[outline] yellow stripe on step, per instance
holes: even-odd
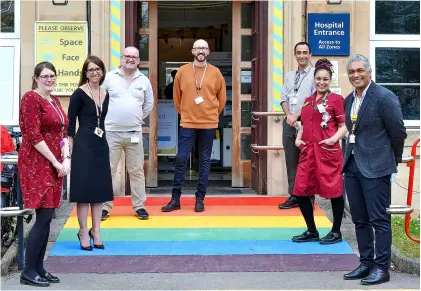
[[[106,228],[290,228],[305,227],[305,220],[300,216],[160,216],[150,217],[149,220],[140,220],[134,216],[111,216],[105,221],[101,222],[101,227]],[[315,220],[317,227],[331,227],[332,223],[324,216],[316,216]],[[79,228],[77,217],[70,217],[63,228]],[[88,218],[88,227],[91,227],[91,222]]]

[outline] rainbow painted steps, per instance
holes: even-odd
[[[149,273],[172,272],[176,273],[197,272],[261,272],[350,270],[358,266],[358,259],[347,242],[326,246],[315,243],[291,243],[291,237],[304,231],[305,223],[298,208],[280,211],[276,206],[286,198],[284,197],[208,197],[205,201],[206,212],[194,213],[194,197],[182,197],[182,210],[166,213],[161,212],[160,208],[168,202],[168,197],[150,197],[147,201],[147,208],[151,218],[147,221],[137,220],[132,209],[130,197],[119,197],[115,199],[115,206],[107,220],[102,223],[101,234],[106,250],[82,251],[77,240],[78,224],[74,208],[50,253],[46,263],[49,271],[56,273]],[[316,204],[315,219],[321,236],[327,234],[331,227],[331,223],[322,210]]]

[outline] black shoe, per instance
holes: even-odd
[[[109,216],[109,212],[106,210],[102,210],[101,221],[105,221]]]
[[[48,281],[48,282],[53,283],[60,283],[60,282],[59,278],[53,275],[48,272],[46,272],[45,275],[40,275],[40,276]]]
[[[35,276],[35,278],[30,278],[30,277],[23,273],[22,273],[20,277],[20,284],[33,286],[40,287],[49,287],[50,285],[50,284],[47,279],[45,279],[38,275]]]
[[[197,212],[203,212],[205,209],[204,204],[204,200],[200,199],[196,199],[196,202],[194,211]]]
[[[355,280],[362,279],[368,276],[370,273],[372,269],[371,267],[361,264],[358,267],[349,273],[346,274],[342,277],[346,280]]]
[[[161,208],[162,212],[170,212],[172,211],[181,209],[180,201],[178,200],[171,200],[167,205]]]
[[[92,234],[92,229],[90,229],[88,233],[89,233],[89,235],[92,240],[94,247],[94,248],[101,249],[105,249],[104,245],[102,244],[98,245],[94,244],[94,238]]]
[[[318,232],[313,233],[307,230],[305,232],[300,235],[292,237],[292,241],[297,243],[306,242],[316,242],[320,240]]]
[[[297,198],[294,196],[290,196],[287,201],[286,201],[278,206],[279,209],[287,209],[294,208],[299,206]]]
[[[149,215],[147,211],[145,210],[147,209],[140,209],[136,210],[136,216],[141,220],[145,220],[149,219]]]
[[[83,250],[88,251],[92,251],[92,247],[91,245],[87,246],[82,246],[80,239],[80,235],[78,231],[77,236],[80,243],[80,248]]]
[[[325,245],[331,244],[338,243],[342,241],[342,237],[341,233],[332,232],[331,230],[325,237],[324,237],[320,239],[320,244]]]
[[[361,284],[364,285],[375,285],[384,283],[390,281],[390,275],[388,271],[389,270],[385,270],[378,268],[374,268],[367,277],[366,277],[361,280]]]

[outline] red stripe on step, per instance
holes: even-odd
[[[194,206],[185,206],[183,204],[181,209],[173,212],[161,212],[161,206],[151,206],[147,207],[148,213],[152,216],[302,216],[299,208],[280,210],[276,205],[268,206],[217,206],[219,205],[211,206],[205,205],[206,211],[201,213],[194,212]],[[111,216],[131,216],[135,214],[131,206],[115,206],[110,213]],[[315,216],[325,216],[324,212],[317,205],[314,212]],[[76,216],[76,207],[71,211],[71,216]]]

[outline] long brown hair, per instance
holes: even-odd
[[[46,68],[54,72],[55,75],[57,75],[56,70],[53,64],[45,61],[38,64],[36,66],[34,70],[33,80],[32,84],[32,88],[33,90],[37,88],[37,83],[34,79],[40,77],[41,72]]]
[[[88,57],[85,61],[82,68],[80,77],[79,86],[78,84],[79,87],[86,83],[88,80],[87,75],[87,71],[89,63],[93,63],[100,67],[103,73],[103,77],[102,75],[99,85],[100,84],[101,86],[105,78],[105,72],[106,74],[105,67],[105,66],[102,60],[99,58],[95,56],[88,56]]]

